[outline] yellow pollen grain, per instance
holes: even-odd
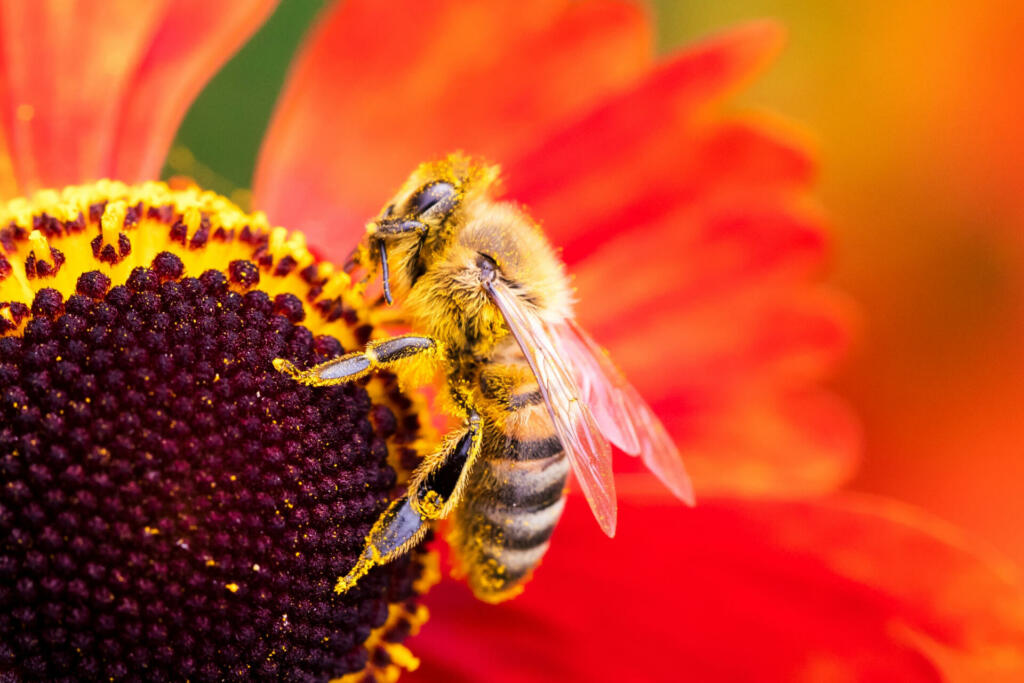
[[[240,587],[237,583],[231,582],[233,583],[226,584],[225,586],[230,592],[234,593],[238,591]]]
[[[333,274],[324,286],[323,293],[326,298],[333,298],[340,295],[345,291],[351,288],[351,280],[350,276],[342,271]]]
[[[152,536],[159,535],[159,530],[153,527],[146,526],[143,530],[146,535]]]
[[[44,235],[38,230],[33,230],[29,236],[30,248],[36,252],[37,258],[47,259],[50,253],[49,249],[49,245]]]
[[[435,585],[441,581],[440,556],[435,550],[422,557],[421,572],[420,577],[413,583],[413,590],[419,594],[424,595]]]
[[[101,227],[102,241],[105,243],[112,243],[116,238],[118,233],[122,230],[127,212],[127,204],[122,200],[108,202],[101,217]]]
[[[270,254],[276,258],[280,258],[287,250],[286,242],[288,235],[288,231],[282,227],[276,227],[270,230],[268,238],[268,250]]]
[[[202,215],[198,207],[193,206],[186,209],[183,215],[183,219],[186,229],[186,239],[190,239],[194,236],[200,225],[202,219]]]

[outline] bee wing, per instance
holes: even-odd
[[[609,536],[614,536],[616,523],[616,505],[610,446],[600,430],[587,404],[582,398],[573,373],[555,344],[552,334],[540,318],[525,310],[520,300],[503,282],[488,283],[488,290],[523,352],[538,384],[557,434],[594,515],[603,531]]]
[[[601,431],[610,441],[624,451],[633,455],[639,454],[641,446],[625,391],[629,384],[613,365],[605,352],[571,319],[550,326],[562,355],[567,356],[582,397],[590,408]]]
[[[645,465],[682,501],[692,506],[695,500],[692,484],[684,466],[678,449],[660,421],[636,390],[615,366],[605,351],[581,328],[571,319],[554,326],[553,336],[569,367],[573,368],[584,399],[591,408],[601,431],[614,443],[627,453],[640,456]]]

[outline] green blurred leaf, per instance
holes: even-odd
[[[246,202],[246,194],[238,191],[249,187],[260,144],[294,53],[326,0],[284,0],[267,22],[235,57],[211,80],[190,109],[176,137],[163,172],[164,177],[183,174],[194,179],[202,186]]]

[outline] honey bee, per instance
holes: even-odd
[[[566,483],[570,466],[603,532],[613,537],[616,526],[616,502],[609,441],[628,453],[638,456],[680,500],[693,505],[692,487],[678,450],[658,419],[597,344],[573,319],[573,293],[562,262],[535,222],[515,203],[497,200],[498,168],[453,154],[444,160],[420,165],[368,229],[352,261],[372,273],[380,270],[385,301],[398,297],[415,333],[372,342],[365,348],[302,371],[280,358],[275,367],[310,386],[351,382],[381,368],[440,363],[446,371],[448,402],[463,424],[417,467],[403,496],[391,504],[372,527],[356,565],[335,587],[339,593],[349,589],[372,568],[401,556],[420,542],[435,520],[451,519],[449,542],[474,594],[488,603],[515,596],[541,560],[565,504]]]

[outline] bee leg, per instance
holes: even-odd
[[[433,520],[444,518],[458,502],[465,487],[465,476],[472,466],[481,449],[483,428],[479,414],[473,409],[468,416],[466,428],[445,438],[438,450],[426,457],[413,476],[406,494],[392,503],[376,522],[367,536],[367,545],[356,564],[347,575],[338,580],[334,591],[340,593],[346,592],[373,567],[385,564],[405,554],[422,540]]]
[[[330,360],[305,370],[299,370],[290,362],[279,357],[273,361],[274,368],[288,375],[301,383],[313,386],[335,385],[359,379],[376,370],[390,367],[404,361],[414,361],[437,362],[441,357],[441,348],[439,342],[429,337],[413,335],[404,335],[371,342],[364,351],[350,353]]]
[[[429,520],[413,508],[408,493],[392,503],[375,523],[366,539],[366,546],[355,565],[346,576],[339,578],[335,588],[336,593],[345,593],[374,567],[385,564],[403,555],[421,541],[429,528]]]
[[[410,483],[413,505],[428,519],[444,519],[460,500],[465,487],[466,477],[481,449],[483,431],[481,417],[475,410],[471,410],[467,418],[466,427],[459,432],[447,436],[439,449],[427,457],[414,474]]]

